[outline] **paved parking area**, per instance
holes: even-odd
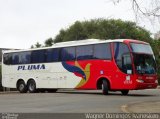
[[[25,94],[21,94],[17,92],[7,93],[0,93],[0,112],[11,112],[20,113],[18,112],[25,113],[83,113],[94,112],[99,113],[97,112],[104,113],[122,113],[123,111],[122,106],[133,103],[137,102],[141,102],[152,101],[152,102],[160,100],[160,94],[159,89],[155,89],[151,90],[146,90],[130,91],[129,95],[127,96],[122,96],[120,92],[112,92],[108,95],[106,96],[102,95],[101,91],[97,91],[91,90],[93,91],[87,91],[83,90],[79,91],[75,90],[59,91],[56,93],[42,93],[28,94],[30,93]]]

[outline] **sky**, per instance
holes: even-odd
[[[118,4],[114,4],[109,0],[0,0],[0,48],[8,48],[25,49],[29,48],[37,42],[43,44],[45,40],[52,37],[53,39],[57,35],[62,28],[66,29],[76,21],[83,21],[97,18],[114,19],[120,19],[130,21],[135,21],[134,12],[133,14],[131,3],[127,0],[123,1]],[[154,33],[160,29],[158,28],[152,27],[148,21],[144,21],[137,24]]]

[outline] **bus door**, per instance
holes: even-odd
[[[117,70],[115,71],[114,80],[115,78],[114,82],[115,80],[114,87],[116,87],[118,89],[130,89],[133,85],[133,70],[132,63],[133,65],[131,58],[130,51],[127,45],[123,43],[117,42],[118,43],[114,43],[114,56],[115,62],[117,66]]]

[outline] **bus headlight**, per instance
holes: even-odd
[[[144,80],[139,79],[135,80],[139,83],[144,83]]]
[[[156,81],[154,82],[158,84],[158,80],[154,80]]]

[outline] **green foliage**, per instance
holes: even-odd
[[[52,38],[48,38],[50,39],[45,40],[44,45],[45,43],[45,47],[48,47],[53,45],[53,39]]]
[[[92,38],[99,39],[135,39],[143,41],[150,43],[153,49],[155,55],[158,68],[159,84],[160,82],[160,56],[158,55],[160,52],[160,40],[154,40],[149,36],[151,35],[150,32],[141,27],[136,25],[136,23],[128,21],[116,20],[112,19],[108,20],[104,19],[93,19],[89,21],[81,21],[83,22],[77,21],[67,29],[61,29],[58,35],[55,37],[54,42],[62,42],[76,40],[88,39]]]
[[[37,48],[44,47],[48,47],[53,45],[53,39],[51,38],[47,38],[49,39],[45,40],[44,45],[43,45],[38,42],[35,44],[30,47],[32,48]]]
[[[144,41],[150,43],[153,49],[155,55],[158,68],[159,84],[160,82],[160,39],[158,40],[154,40],[149,36],[151,35],[150,32],[141,27],[136,25],[136,23],[128,21],[123,21],[119,19],[118,20],[110,19],[91,19],[93,20],[85,21],[81,21],[83,22],[77,21],[72,25],[66,29],[61,29],[59,33],[54,39],[50,38],[48,39],[44,42],[44,46],[52,46],[53,44],[53,43],[69,41],[78,40],[89,39],[93,38],[98,39],[135,39]],[[31,48],[36,48],[43,47],[43,45],[37,42],[34,46],[33,44]]]
[[[43,47],[42,46],[38,41],[35,45],[36,49],[37,48]]]
[[[83,22],[77,21],[67,29],[61,29],[59,34],[55,37],[54,42],[60,42],[76,40],[88,39],[92,38],[101,39],[118,39],[123,38],[132,39],[136,39],[145,41],[150,42],[152,38],[150,37],[150,33],[146,30],[141,27],[137,26],[134,22],[118,20],[110,19],[111,20],[101,19],[92,19],[94,20],[86,21],[81,21]]]
[[[38,48],[42,47],[42,43],[41,45],[38,41],[36,44],[31,46],[31,48]]]
[[[151,44],[152,48],[154,52],[157,64],[158,73],[159,85],[160,83],[160,39],[158,40],[153,40]]]

